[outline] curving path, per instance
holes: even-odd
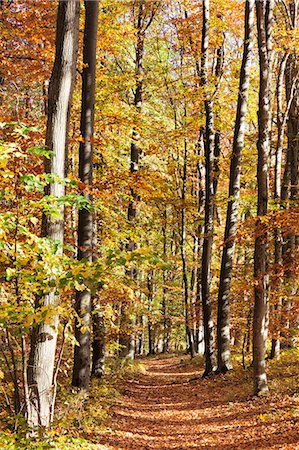
[[[269,414],[274,398],[247,400],[245,396],[239,393],[235,394],[235,382],[231,375],[202,380],[196,367],[184,363],[178,358],[168,358],[166,359],[143,359],[147,372],[131,382],[126,382],[122,388],[122,395],[112,410],[109,427],[100,439],[100,443],[108,449],[130,450],[211,449],[227,450],[238,449],[299,449],[299,421],[296,425],[292,417],[289,421],[281,418],[288,404],[282,405],[282,414],[277,413]],[[275,412],[278,407],[275,403]]]

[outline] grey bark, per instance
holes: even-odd
[[[224,244],[222,256],[218,298],[217,342],[218,344],[218,372],[225,372],[232,369],[230,346],[230,293],[235,245],[234,238],[238,220],[238,214],[240,191],[240,181],[241,161],[244,142],[246,114],[251,62],[251,54],[253,42],[254,0],[247,0],[245,4],[245,19],[244,46],[242,63],[240,75],[238,100],[232,153],[230,165],[230,178],[226,219],[226,223],[224,237]]]
[[[85,3],[85,20],[83,46],[83,56],[82,89],[81,116],[80,130],[83,140],[80,144],[79,153],[79,180],[87,186],[91,186],[93,182],[93,150],[94,116],[95,93],[96,71],[96,49],[98,22],[99,1],[87,1]],[[85,283],[86,286],[84,290],[76,292],[76,311],[80,319],[75,325],[75,336],[79,345],[75,346],[72,382],[73,386],[88,390],[90,381],[90,363],[91,345],[90,341],[91,327],[91,291],[89,286]],[[78,223],[78,260],[85,260],[92,263],[93,257],[93,212],[89,209],[80,209]],[[85,198],[89,201],[92,201],[90,194],[85,194]]]
[[[268,169],[269,149],[270,145],[269,141],[270,89],[270,66],[269,53],[271,46],[271,10],[273,6],[272,0],[256,1],[256,6],[260,75],[259,99],[258,120],[258,140],[257,144],[258,154],[257,177],[258,193],[257,216],[257,236],[255,240],[254,261],[254,275],[255,279],[254,296],[253,337],[253,361],[254,395],[262,395],[268,392],[265,357],[267,333],[268,281],[268,262],[267,233],[263,229],[259,218],[268,214]]]
[[[205,131],[205,164],[206,170],[205,193],[205,216],[204,237],[202,257],[202,295],[203,317],[205,348],[205,367],[204,376],[208,375],[216,370],[215,342],[210,290],[211,278],[210,272],[211,268],[214,226],[213,222],[214,210],[214,145],[215,139],[213,102],[208,93],[208,54],[210,21],[209,0],[203,0],[203,16],[201,69],[201,84],[205,98],[204,100],[206,120]]]
[[[76,68],[77,53],[78,49],[79,15],[80,4],[79,0],[60,0],[58,7],[56,37],[56,51],[54,65],[49,87],[48,116],[46,135],[46,147],[53,151],[54,155],[46,162],[45,167],[46,172],[58,175],[62,180],[65,176],[65,156],[67,148],[67,141],[71,104]],[[32,428],[49,426],[51,411],[54,407],[53,402],[53,376],[58,324],[59,318],[56,314],[49,324],[42,323],[32,330],[31,345],[28,370],[29,393],[30,399],[28,407],[28,424]],[[50,216],[43,216],[43,235],[59,244],[57,253],[61,255],[64,235],[64,209],[62,205],[60,212],[61,216],[58,220]],[[56,289],[52,289],[46,296],[39,300],[38,306],[55,306],[60,299]],[[56,182],[47,187],[46,193],[54,195],[57,199],[65,195],[65,187],[63,182]]]
[[[185,325],[186,333],[187,349],[193,359],[194,355],[194,345],[193,334],[190,325],[190,314],[189,293],[188,276],[187,267],[186,244],[186,212],[185,203],[186,199],[187,179],[187,172],[188,150],[188,145],[186,137],[184,140],[184,154],[182,186],[182,191],[181,198],[182,202],[181,215],[181,231],[180,229],[181,240],[180,244],[181,250],[182,267],[182,271],[183,279],[182,277],[184,297],[185,315]],[[185,109],[185,118],[186,116],[186,107]]]
[[[202,258],[202,253],[204,229],[204,223],[201,218],[204,216],[205,180],[205,169],[204,164],[201,160],[204,155],[204,130],[201,128],[197,148],[197,154],[199,158],[197,165],[197,181],[198,185],[197,196],[198,212],[200,219],[196,232],[196,237],[198,241],[198,256],[199,260],[198,265],[196,285],[195,318],[196,325],[195,326],[195,335],[194,339],[196,352],[203,354],[204,352],[204,336],[203,325],[202,302],[202,272],[200,262]],[[198,67],[197,63],[196,67]]]

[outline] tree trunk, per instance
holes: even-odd
[[[188,148],[187,140],[185,137],[184,144],[184,152],[183,175],[182,197],[181,220],[181,240],[180,245],[181,249],[182,269],[182,280],[184,297],[185,315],[185,326],[186,332],[187,350],[190,354],[192,359],[194,356],[194,347],[193,336],[192,331],[190,327],[190,316],[189,293],[187,267],[186,244],[186,219],[185,217],[186,213],[185,208],[187,181],[187,170]],[[185,118],[186,116],[186,108],[185,110]]]
[[[151,315],[152,313],[153,302],[154,292],[153,277],[154,273],[153,269],[150,269],[148,273],[147,280],[147,287],[148,309],[149,313],[148,322],[148,353],[149,355],[153,355],[155,354],[154,343],[154,332],[153,328]]]
[[[214,195],[216,195],[217,191],[219,178],[220,174],[219,159],[221,152],[221,133],[220,129],[216,129],[215,133],[214,150],[214,172],[213,183]],[[224,61],[224,49],[225,37],[223,34],[223,39],[221,44],[218,48],[216,54],[216,64],[215,73],[217,86],[217,90],[220,83],[222,76]],[[215,211],[214,211],[216,218],[218,214],[215,206]],[[220,114],[216,114],[216,122],[219,115]]]
[[[105,359],[106,337],[105,322],[104,317],[101,311],[100,306],[96,307],[93,307],[93,341],[92,346],[93,350],[92,357],[92,369],[91,373],[93,377],[100,378],[104,376],[105,372]]]
[[[167,317],[167,290],[166,286],[167,280],[167,274],[165,268],[163,271],[163,288],[162,301],[161,308],[162,306],[163,326],[163,348],[162,352],[166,354],[169,350],[169,320]],[[164,212],[163,217],[164,222],[162,227],[163,241],[163,259],[166,264],[167,258],[167,211],[166,207]]]
[[[283,182],[281,196],[281,206],[284,208],[295,208],[298,204],[298,182],[299,126],[299,87],[298,78],[299,74],[298,65],[295,55],[290,55],[287,63],[286,76],[286,99],[290,106],[287,122],[287,154]],[[298,246],[298,236],[292,234],[288,234],[283,237],[282,253],[282,257],[285,275],[284,280],[286,295],[284,302],[283,313],[286,320],[285,324],[288,331],[285,341],[288,347],[293,347],[295,343],[292,333],[292,328],[296,327],[298,323],[298,315],[292,315],[292,309],[293,305],[292,298],[296,293],[296,285],[292,279],[296,277],[295,258],[295,253]],[[296,16],[294,12],[293,27],[296,27]]]
[[[226,224],[224,236],[224,244],[222,256],[218,298],[218,311],[217,332],[218,354],[218,372],[225,372],[232,369],[230,346],[230,320],[229,316],[230,306],[230,293],[233,263],[235,246],[234,237],[236,230],[238,219],[238,213],[240,190],[240,177],[242,150],[244,145],[245,123],[247,108],[247,102],[249,83],[251,59],[251,53],[253,41],[254,5],[254,0],[247,0],[245,4],[245,22],[244,47],[242,65],[240,75],[238,100],[232,154],[230,165],[230,179],[226,220]]]
[[[200,261],[202,258],[202,253],[204,229],[204,224],[200,223],[196,229],[198,244],[198,256],[199,260],[197,273],[196,288],[195,314],[196,318],[195,331],[195,335],[194,339],[195,343],[195,348],[197,353],[204,354],[204,336],[202,306],[202,271],[200,265]],[[205,184],[205,170],[204,163],[201,161],[204,156],[204,130],[202,127],[197,146],[198,163],[197,164],[197,178],[198,188],[197,195],[198,213],[201,218],[204,213]],[[199,67],[197,63],[196,65],[197,69]]]
[[[79,179],[86,186],[91,186],[93,182],[93,149],[94,115],[95,92],[96,70],[96,49],[99,7],[99,1],[91,1],[85,0],[85,18],[83,50],[82,96],[80,129],[83,140],[80,144],[79,153]],[[79,345],[75,345],[72,385],[83,389],[88,389],[90,380],[90,358],[91,346],[90,342],[91,326],[91,292],[90,288],[86,283],[86,289],[76,292],[76,311],[80,319],[75,325],[75,336]],[[92,263],[93,257],[93,212],[89,209],[79,209],[78,234],[78,260],[85,260]],[[89,201],[93,200],[89,194],[84,194],[85,198]]]
[[[202,295],[203,315],[205,350],[205,366],[204,377],[216,370],[215,343],[210,291],[211,276],[210,276],[212,256],[213,237],[214,229],[213,219],[214,213],[214,143],[215,139],[214,128],[214,121],[213,102],[209,95],[208,89],[208,55],[210,16],[209,9],[209,0],[203,0],[203,17],[202,40],[201,75],[201,84],[205,97],[204,101],[206,118],[205,135],[205,143],[204,147],[205,151],[206,183],[205,181],[205,216],[204,237],[202,257]]]
[[[282,106],[283,84],[287,60],[289,55],[285,53],[280,63],[276,93],[277,103],[277,143],[275,155],[274,186],[274,200],[278,203],[280,202],[281,184],[281,176],[282,158],[284,138],[284,131],[286,119],[286,115],[283,116]],[[274,292],[278,298],[275,303],[273,310],[275,316],[276,322],[272,331],[273,335],[271,345],[270,359],[279,358],[280,354],[280,330],[277,322],[280,322],[281,311],[282,302],[280,297],[281,281],[280,271],[282,264],[282,238],[280,230],[276,229],[274,232],[274,244],[275,248],[274,253],[274,270],[275,274],[274,285]]]
[[[60,0],[58,7],[56,37],[56,51],[55,60],[49,87],[48,116],[46,135],[46,146],[55,154],[45,163],[45,172],[57,175],[62,180],[65,176],[65,157],[67,149],[67,140],[73,88],[76,70],[76,65],[78,46],[80,0]],[[28,370],[28,377],[30,401],[28,407],[28,423],[31,428],[42,427],[49,427],[51,412],[54,408],[53,399],[53,378],[55,354],[58,328],[58,315],[55,315],[50,323],[43,323],[33,329],[31,340],[31,347]],[[57,253],[61,255],[64,235],[64,209],[62,205],[61,215],[58,219],[48,216],[43,216],[43,235],[59,244]],[[55,307],[60,299],[56,289],[53,289],[43,298],[39,302],[38,306]],[[65,196],[65,187],[62,181],[58,181],[47,187],[46,193],[59,198]]]
[[[140,356],[144,355],[144,351],[145,343],[144,341],[145,337],[145,317],[142,313],[139,318],[139,331],[138,336],[137,353]]]
[[[136,27],[137,37],[135,57],[135,80],[136,82],[134,96],[134,105],[137,117],[140,115],[142,107],[143,74],[143,70],[144,36],[143,24],[144,16],[144,0],[140,0],[139,2],[137,22]],[[121,357],[128,357],[132,359],[134,358],[134,348],[132,344],[134,337],[132,334],[132,322],[129,317],[124,306],[122,309],[122,317],[121,321],[122,325],[120,343],[122,347],[120,354]],[[139,159],[140,155],[139,140],[139,134],[134,126],[132,134],[131,146],[130,165],[130,172],[133,174],[139,170]],[[132,200],[129,204],[128,209],[128,222],[132,224],[136,221],[136,200],[138,200],[138,194],[131,188],[131,194]],[[128,251],[133,251],[136,247],[136,243],[131,240],[127,246]],[[134,280],[136,278],[137,274],[136,270],[132,269],[126,273]]]
[[[267,234],[263,229],[259,218],[268,214],[268,169],[269,149],[270,145],[269,140],[269,115],[270,65],[269,54],[271,46],[271,22],[272,0],[256,0],[257,23],[259,56],[260,74],[259,102],[258,119],[258,140],[257,144],[258,154],[257,177],[258,191],[257,218],[257,236],[255,241],[254,262],[254,275],[255,279],[254,294],[255,299],[254,306],[253,329],[253,343],[254,395],[262,395],[268,392],[265,358],[267,331],[266,325],[267,319],[268,295],[268,263]]]
[[[198,244],[199,240],[197,234],[193,238],[192,261],[193,267],[191,271],[190,288],[190,325],[193,343],[193,348],[194,354],[198,354],[198,338],[197,319],[196,321],[197,315],[197,288],[198,272],[199,250],[199,246]]]

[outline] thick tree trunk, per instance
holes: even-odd
[[[201,75],[201,84],[205,97],[204,101],[206,118],[205,135],[205,165],[206,171],[205,194],[205,218],[204,237],[202,257],[202,295],[203,315],[205,350],[205,366],[204,377],[216,370],[215,342],[210,291],[211,278],[210,273],[211,269],[213,240],[214,226],[213,222],[214,214],[214,144],[215,140],[213,103],[208,91],[208,55],[210,16],[209,9],[209,0],[203,0],[203,17],[202,40]]]
[[[257,223],[257,236],[255,241],[254,262],[254,273],[255,281],[254,294],[255,298],[253,324],[253,357],[254,379],[254,395],[262,395],[268,392],[265,358],[267,331],[268,283],[268,264],[267,233],[262,229],[260,217],[265,216],[268,212],[268,169],[269,149],[270,145],[269,140],[269,117],[270,113],[269,104],[270,76],[270,65],[269,54],[271,46],[271,12],[273,5],[271,0],[256,0],[257,23],[260,71],[259,106],[258,115],[258,140],[257,144],[258,154],[257,179],[258,188]]]
[[[87,1],[85,3],[85,21],[83,47],[83,57],[82,90],[81,119],[80,129],[83,140],[80,144],[79,155],[79,180],[87,186],[91,186],[93,181],[93,149],[94,115],[95,91],[96,67],[96,49],[99,7],[99,1]],[[75,346],[72,385],[84,389],[88,389],[90,380],[90,360],[91,346],[90,341],[91,325],[91,292],[90,288],[87,284],[85,290],[76,292],[76,311],[80,319],[80,323],[76,322],[75,329],[75,336],[79,345]],[[93,212],[89,209],[79,209],[78,236],[78,260],[84,260],[92,262],[93,258]],[[90,194],[85,194],[86,200],[91,201]]]
[[[234,237],[236,230],[238,219],[238,213],[240,190],[240,178],[242,151],[244,145],[245,123],[247,108],[247,102],[249,83],[251,59],[251,53],[253,42],[254,0],[247,0],[245,4],[245,22],[244,47],[242,65],[240,75],[238,100],[232,153],[230,165],[230,180],[228,197],[228,201],[222,258],[218,297],[218,311],[217,332],[218,354],[218,372],[225,372],[232,369],[230,346],[230,322],[229,318],[230,302],[230,293],[233,263],[235,246]]]
[[[79,21],[79,12],[80,4],[79,0],[60,0],[58,6],[56,40],[56,55],[49,87],[48,114],[46,137],[46,145],[54,154],[45,165],[46,172],[57,175],[62,181],[65,176],[65,160],[71,103],[75,76],[78,45]],[[53,378],[58,322],[58,315],[55,315],[49,324],[44,323],[33,329],[28,370],[29,393],[30,399],[28,407],[28,423],[31,428],[49,426],[51,414],[54,407],[53,400]],[[59,244],[57,252],[61,255],[64,235],[64,209],[62,206],[60,219],[55,219],[51,216],[44,216],[43,221],[43,235]],[[59,297],[55,288],[39,301],[39,306],[54,306],[58,303]],[[65,195],[65,186],[61,180],[48,186],[47,193],[59,198]]]

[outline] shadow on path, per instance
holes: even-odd
[[[299,449],[299,430],[292,419],[281,421],[279,414],[268,416],[262,414],[270,408],[270,398],[252,401],[228,401],[224,393],[225,386],[219,377],[202,380],[198,369],[189,365],[182,365],[179,358],[169,358],[165,359],[143,359],[147,372],[133,381],[125,383],[122,387],[122,396],[113,409],[109,427],[99,440],[107,449],[130,450],[210,449],[229,450],[249,449],[253,450],[268,449]]]

